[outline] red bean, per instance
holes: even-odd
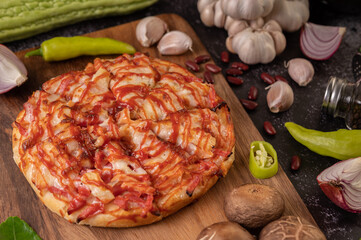
[[[251,86],[248,93],[248,99],[252,100],[256,100],[258,96],[258,90],[255,86]]]
[[[249,66],[241,62],[234,62],[231,64],[231,68],[235,68],[240,69],[244,71],[248,70],[249,68]]]
[[[300,160],[299,156],[295,155],[293,157],[292,155],[291,168],[293,170],[298,170],[301,164],[301,158]]]
[[[219,73],[222,69],[218,66],[214,64],[206,64],[205,67],[207,70],[213,73]]]
[[[276,130],[272,124],[271,122],[267,121],[265,121],[263,125],[264,129],[265,130],[267,134],[271,135],[275,135],[276,134]]]
[[[235,85],[239,85],[243,84],[243,79],[236,77],[231,76],[227,76],[227,81]]]
[[[230,68],[226,70],[226,74],[228,75],[239,76],[237,75],[242,75],[243,73],[243,71],[239,69],[235,68]]]
[[[222,53],[221,51],[221,61],[225,63],[228,63],[229,61],[229,53],[227,51],[223,51]]]
[[[284,77],[283,77],[279,75],[277,75],[274,77],[276,81],[282,81],[288,84],[287,78],[286,80]]]
[[[190,70],[194,72],[199,72],[200,69],[199,65],[197,65],[194,61],[188,60],[185,62],[186,67]]]
[[[204,72],[203,77],[205,82],[213,84],[214,82],[214,80],[211,72],[207,70],[205,71]]]
[[[241,102],[244,107],[249,110],[254,110],[258,105],[258,103],[254,101],[252,101],[245,99],[240,99]]]
[[[208,61],[212,58],[208,55],[199,55],[201,56],[197,56],[194,60],[197,64],[200,64]]]
[[[275,83],[276,80],[270,75],[269,74],[264,72],[264,73],[261,74],[261,79],[266,83],[271,85],[271,84]]]

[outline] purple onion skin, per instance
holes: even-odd
[[[345,185],[351,184],[353,179],[346,179],[342,178],[347,176],[341,174],[344,174],[345,170],[352,170],[346,167],[354,166],[353,163],[358,161],[361,162],[361,157],[358,158],[355,158],[339,162],[326,169],[318,175],[317,180],[320,187],[327,197],[335,204],[341,208],[347,211],[354,213],[361,213],[361,198],[351,199],[359,204],[357,209],[352,208],[347,202],[346,198],[345,198],[348,193],[346,189]],[[356,177],[361,174],[361,168],[359,168],[358,172],[354,172]],[[361,192],[361,187],[356,190]],[[328,177],[331,172],[331,178]]]

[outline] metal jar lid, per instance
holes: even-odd
[[[334,116],[334,118],[337,114],[336,110],[337,104],[341,96],[341,93],[344,86],[347,83],[346,80],[337,78],[335,77],[331,77],[328,83],[325,93],[322,105],[322,110],[328,114]]]

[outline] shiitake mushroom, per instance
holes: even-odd
[[[238,223],[247,228],[258,228],[264,226],[270,222],[279,218],[283,213],[285,206],[284,201],[280,193],[274,188],[266,185],[256,184],[246,184],[232,190],[225,198],[224,205],[225,216],[230,220]]]
[[[279,219],[270,223],[263,228],[259,236],[259,240],[281,240],[285,239],[285,235],[288,235],[287,239],[310,240],[326,240],[325,235],[315,226],[309,223],[309,222],[302,218],[294,216],[284,216]]]
[[[255,240],[255,238],[245,229],[238,224],[233,222],[219,222],[211,225],[203,229],[200,233],[197,238],[197,240]]]

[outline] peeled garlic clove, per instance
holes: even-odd
[[[297,82],[299,86],[305,86],[312,81],[314,74],[314,69],[312,64],[308,60],[301,58],[297,58],[290,60],[286,65],[287,69],[288,67],[288,72],[291,78],[296,82]]]
[[[269,108],[271,112],[276,113],[288,110],[290,108],[294,101],[294,94],[292,88],[286,83],[282,81],[278,81],[271,85],[270,84],[270,88],[267,94],[267,103]]]
[[[143,19],[139,22],[136,28],[136,37],[137,39],[143,47],[149,47],[159,41],[166,31],[168,31],[168,27],[166,23],[158,17],[151,16]]]
[[[204,9],[200,12],[200,16],[201,20],[205,26],[211,27],[214,26],[215,10],[214,8],[215,4],[216,3],[212,3],[204,7]]]
[[[285,50],[286,46],[286,39],[283,33],[278,31],[272,31],[268,33],[270,33],[274,41],[276,54],[277,55],[281,53]]]
[[[228,31],[228,35],[230,36],[233,36],[240,32],[249,27],[248,23],[246,21],[242,20],[237,20],[233,22],[232,23],[229,27]]]
[[[192,39],[186,34],[180,31],[171,31],[167,33],[166,33],[159,42],[157,47],[159,52],[163,55],[179,55],[184,53],[189,50],[193,51],[192,50]]]

